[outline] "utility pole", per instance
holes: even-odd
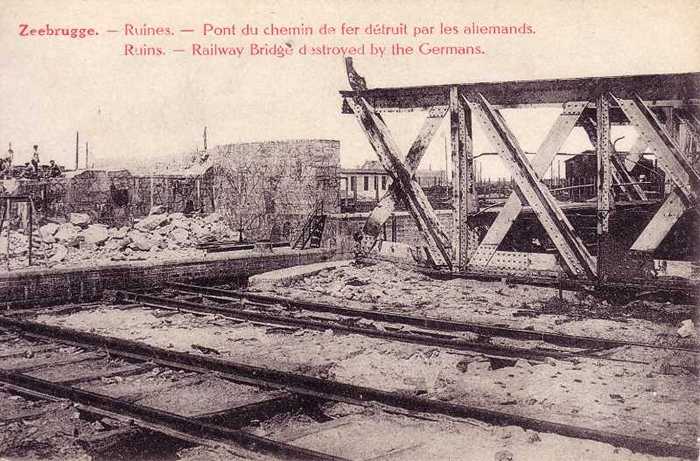
[[[204,151],[207,151],[207,128],[205,125],[203,133],[203,145]]]
[[[443,138],[444,142],[444,146],[445,166],[445,184],[449,186],[450,180],[447,179],[451,176],[448,176],[448,166],[450,162],[449,163],[448,146],[447,138],[446,134]]]
[[[89,169],[89,162],[88,164],[89,158],[89,145],[87,141],[85,144],[85,168],[86,170]]]
[[[557,167],[558,165],[557,172],[557,185],[560,185],[561,181],[561,161],[559,160],[557,160]]]
[[[76,135],[75,154],[75,170],[77,171],[79,168],[79,133],[80,132],[76,131]]]

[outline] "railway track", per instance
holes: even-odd
[[[290,395],[271,392],[266,387],[256,387],[256,398],[231,403],[222,410],[194,415],[184,415],[169,411],[160,405],[138,403],[175,387],[172,383],[165,382],[144,393],[139,392],[117,396],[103,390],[105,379],[129,377],[135,380],[151,378],[150,373],[154,368],[153,359],[146,354],[128,353],[79,338],[68,340],[66,335],[29,333],[29,325],[15,323],[11,334],[4,335],[4,342],[15,340],[20,342],[11,353],[0,354],[0,390],[46,401],[67,400],[75,404],[78,410],[93,417],[104,418],[123,423],[117,429],[135,427],[185,442],[209,447],[226,449],[233,454],[259,453],[284,459],[313,460],[339,460],[343,458],[299,447],[217,423],[218,420],[236,418],[240,421],[257,417],[272,404],[282,408],[290,404]],[[203,368],[185,367],[190,372],[182,381],[189,384],[209,379],[210,370]],[[234,396],[236,392],[251,391],[250,386],[230,381],[228,391]],[[183,370],[176,365],[158,361],[160,376],[164,371]],[[13,418],[0,418],[0,424],[23,419],[28,415],[20,415]],[[114,355],[124,359],[115,364]],[[90,365],[80,369],[79,364]],[[294,402],[301,406],[301,401]]]
[[[131,303],[139,303],[144,306],[154,308],[201,314],[216,314],[229,319],[263,324],[321,331],[331,330],[335,332],[351,333],[376,338],[480,353],[494,358],[521,359],[536,361],[542,361],[549,357],[563,360],[577,357],[574,353],[558,350],[537,349],[490,344],[476,340],[468,340],[455,335],[446,334],[436,330],[415,330],[407,332],[391,327],[360,326],[353,320],[345,318],[335,319],[296,316],[288,313],[273,313],[258,309],[269,306],[249,303],[243,304],[209,304],[150,294],[121,291],[117,293],[125,300]],[[187,291],[178,293],[187,296]],[[581,352],[577,350],[576,354],[580,357]]]
[[[238,318],[244,320],[265,322],[317,329],[328,328],[382,338],[478,352],[504,357],[541,360],[547,357],[562,359],[581,357],[601,358],[596,353],[619,347],[635,347],[693,353],[700,353],[700,348],[680,347],[666,345],[529,330],[469,322],[461,322],[402,314],[389,311],[352,308],[336,304],[304,301],[286,297],[173,282],[164,284],[171,290],[171,295],[181,298],[194,295],[216,302],[215,305],[169,298],[152,294],[120,292],[124,298],[133,301],[142,301],[146,304],[163,308],[190,309],[195,312],[210,312]],[[522,347],[488,344],[484,344],[483,339],[494,337],[523,342],[534,341],[560,347],[564,349]],[[358,328],[359,319],[377,323],[381,329],[371,325],[364,328]],[[469,340],[459,334],[479,335],[477,340]],[[410,332],[405,332],[407,326],[419,328]],[[316,313],[330,316],[318,318]]]
[[[589,439],[656,455],[675,456],[693,459],[699,455],[697,447],[632,436],[527,417],[491,409],[435,400],[392,392],[263,367],[258,367],[204,355],[184,353],[127,340],[24,320],[0,316],[0,328],[14,334],[50,345],[57,343],[73,346],[95,354],[104,354],[137,364],[149,363],[161,367],[198,374],[215,373],[217,377],[236,384],[280,391],[304,398],[362,406],[372,402],[412,413],[427,413],[474,419],[497,425],[514,425],[543,432],[550,432],[566,436]],[[19,389],[59,398],[66,398],[94,412],[107,412],[127,415],[147,429],[185,440],[206,443],[229,443],[235,447],[257,451],[292,459],[335,459],[330,455],[303,449],[209,423],[118,399],[79,389],[75,385],[57,383],[32,376],[26,370],[5,370],[0,373],[0,380],[15,389]]]

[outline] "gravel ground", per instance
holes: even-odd
[[[36,412],[44,412],[40,417],[29,417],[11,421],[0,420],[0,459],[22,459],[71,460],[90,461],[91,458],[76,441],[79,436],[93,434],[97,429],[88,422],[80,419],[78,413],[69,402],[55,402],[35,401],[0,391],[0,412],[3,418],[11,418]]]
[[[424,419],[411,418],[400,414],[394,414],[372,408],[360,409],[341,404],[333,404],[323,412],[334,419],[320,426],[301,417],[270,421],[257,430],[258,434],[352,459],[372,460],[377,459],[397,461],[436,460],[555,460],[645,460],[660,459],[599,443],[526,430],[516,426],[493,426],[472,420],[454,420],[450,418],[426,414]]]
[[[195,353],[203,348],[218,351],[218,356],[253,365],[287,370],[349,383],[489,408],[516,414],[633,435],[687,444],[695,444],[698,403],[696,377],[677,367],[670,367],[663,373],[655,371],[654,365],[593,359],[581,359],[574,362],[550,360],[543,364],[531,364],[521,360],[514,366],[498,368],[482,356],[445,349],[393,342],[353,335],[338,335],[329,330],[325,332],[258,326],[210,316],[197,316],[137,308],[121,310],[106,306],[97,309],[60,316],[42,316],[40,321],[148,343],[156,346]]]
[[[513,366],[504,366],[479,354],[382,340],[358,335],[256,325],[215,316],[203,316],[151,309],[100,304],[38,317],[43,322],[143,342],[160,347],[197,354],[206,352],[220,358],[435,399],[489,408],[514,414],[688,445],[697,444],[698,399],[696,354],[636,347],[622,347],[603,352],[600,358],[581,358],[569,361],[548,359],[545,363],[519,361]],[[565,291],[562,303],[555,289],[464,280],[438,281],[384,262],[371,266],[330,267],[305,278],[283,279],[252,288],[259,291],[317,301],[327,301],[367,309],[388,310],[423,316],[684,347],[697,346],[695,337],[681,338],[677,333],[681,320],[697,317],[697,307],[638,301],[624,306],[613,306],[588,296]],[[327,427],[306,415],[282,415],[247,428],[255,433],[348,457],[364,459],[391,447],[391,460],[456,459],[580,459],[641,460],[662,459],[596,442],[507,427],[426,415],[426,421],[377,410],[334,404],[323,409],[331,420]],[[165,376],[157,368],[135,383],[133,378],[103,380],[99,390],[116,396],[173,382],[170,392],[149,398],[165,408],[193,407],[203,411],[211,407],[188,394],[191,389],[218,387],[223,402],[230,393],[227,383],[185,375]],[[44,439],[57,442],[39,454],[54,459],[80,459],[86,455],[69,440],[48,436]],[[18,444],[26,427],[12,426],[13,443],[3,447],[3,453],[25,459],[37,459],[35,441],[29,433],[30,445]],[[177,456],[185,460],[238,459],[241,454],[198,447],[180,450]],[[543,344],[528,342],[521,347],[532,347]]]
[[[251,289],[299,299],[333,302],[341,300],[344,305],[380,310],[384,309],[414,315],[562,333],[676,346],[691,346],[697,342],[694,338],[681,338],[677,333],[681,321],[690,318],[698,319],[699,311],[698,306],[642,301],[636,301],[623,306],[615,306],[591,296],[564,290],[562,303],[558,298],[558,289],[554,288],[460,279],[440,281],[389,263],[378,263],[373,265],[351,265],[325,270],[307,278],[282,281]]]

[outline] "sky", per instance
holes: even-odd
[[[11,141],[17,162],[29,161],[32,144],[39,144],[43,162],[52,158],[70,168],[74,167],[76,130],[81,136],[80,168],[84,167],[84,141],[89,142],[91,165],[117,168],[137,161],[145,164],[181,152],[201,148],[203,127],[207,126],[209,146],[234,142],[313,138],[340,140],[342,166],[354,166],[376,157],[353,115],[340,115],[341,102],[338,91],[348,88],[342,56],[233,57],[189,55],[192,43],[248,47],[249,43],[290,45],[295,51],[303,44],[357,45],[364,42],[387,46],[399,42],[405,45],[480,45],[487,53],[477,56],[357,56],[354,62],[370,88],[487,81],[521,80],[700,71],[700,2],[684,0],[668,2],[638,0],[600,1],[591,0],[466,1],[207,1],[128,1],[66,0],[59,2],[3,0],[0,18],[0,149],[5,150]],[[363,36],[240,36],[242,25],[339,25],[400,24],[407,23],[409,37]],[[524,149],[534,152],[559,112],[557,108],[505,111],[505,117]],[[531,24],[536,34],[488,36],[410,36],[413,26],[465,25],[473,23],[508,25]],[[82,39],[19,36],[21,23],[34,27],[94,27],[99,36]],[[424,113],[385,116],[400,147],[406,151],[422,124]],[[442,169],[445,163],[443,123],[420,168]],[[124,24],[170,27],[176,34],[167,37],[123,36]],[[167,52],[164,56],[123,56],[125,44],[160,46]],[[205,37],[201,33],[206,22],[218,26],[237,25],[237,36]],[[590,147],[582,133],[573,133],[563,150],[576,151]],[[502,172],[495,158],[484,164],[482,175],[500,176]],[[494,151],[476,129],[475,153]],[[623,130],[612,134],[626,137],[618,146],[623,150],[634,142],[635,133]],[[179,32],[190,27],[196,32]]]

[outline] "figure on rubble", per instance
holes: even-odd
[[[54,160],[50,160],[50,166],[49,173],[50,177],[58,177],[62,175],[62,173],[60,167],[56,164]]]
[[[33,148],[34,150],[31,162],[34,168],[36,174],[38,175],[39,171],[40,158],[39,155],[38,149],[38,145],[34,145]]]
[[[353,233],[353,239],[355,242],[353,250],[355,258],[359,258],[367,255],[363,248],[362,243],[364,235],[363,232],[359,230]]]
[[[21,177],[24,178],[33,178],[35,175],[35,169],[33,165],[28,162],[25,162],[24,169],[22,170]]]

